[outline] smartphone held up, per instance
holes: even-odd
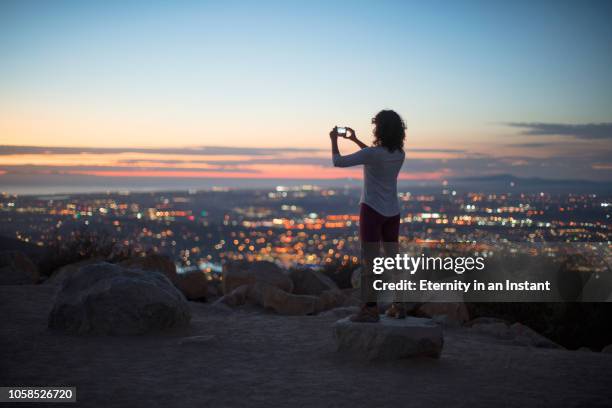
[[[342,137],[347,138],[350,136],[347,130],[348,130],[348,128],[344,126],[340,127],[341,126],[337,126],[336,129],[338,136]]]

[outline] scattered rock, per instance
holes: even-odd
[[[467,303],[471,316],[489,316],[501,318],[513,322],[520,322],[524,324],[570,350],[574,350],[581,346],[587,346],[594,350],[599,350],[612,342],[612,327],[609,322],[612,314],[612,302],[476,302]]]
[[[275,264],[267,261],[258,261],[256,262],[235,262],[229,263],[224,266],[223,276],[223,281],[222,285],[224,294],[228,294],[234,289],[243,285],[252,285],[258,282],[265,283],[278,288],[287,292],[293,292],[293,282],[283,270]]]
[[[106,263],[82,266],[78,271],[65,279],[57,296],[52,310],[49,316],[49,328],[76,334],[129,335],[187,326],[191,318],[189,306],[185,298],[163,274],[152,272],[147,272],[137,269],[127,269],[120,266]]]
[[[304,295],[300,295],[289,293],[274,286],[263,282],[258,282],[254,284],[245,284],[238,287],[228,294],[220,298],[217,302],[233,307],[247,304],[260,306],[269,309],[273,310],[280,314],[287,315],[308,315],[317,313],[344,305],[347,296],[340,290],[330,290],[323,292],[320,296]]]
[[[348,307],[349,306],[355,306],[359,307],[362,303],[360,295],[360,289],[349,288],[347,289],[342,289],[341,291],[345,297],[345,299],[342,306]]]
[[[336,322],[334,329],[338,347],[338,351],[348,351],[364,356],[369,360],[383,359],[387,360],[414,357],[428,357],[439,358],[443,345],[443,337],[442,328],[430,319],[411,317],[404,319],[392,319],[382,315],[379,323],[355,323],[350,321],[348,317]]]
[[[258,282],[248,286],[248,291],[246,297],[246,302],[250,304],[259,306],[263,307],[264,303],[263,296],[264,288],[271,286],[266,283],[262,282]]]
[[[612,354],[612,344],[608,345],[602,348],[601,352],[603,353],[607,353]]]
[[[360,288],[361,286],[361,267],[358,267],[352,272],[351,277],[351,286],[354,288]]]
[[[0,251],[0,285],[9,285],[34,284],[38,282],[40,277],[37,266],[25,255],[21,252],[17,251]]]
[[[248,304],[260,306],[269,309],[273,310],[279,314],[286,315],[306,315],[315,314],[323,310],[323,303],[320,297],[307,295],[297,295],[289,293],[274,286],[263,282],[258,282],[254,284],[244,284],[234,289],[228,294],[219,299],[216,303],[222,304],[233,307]]]
[[[534,330],[529,327],[524,325],[520,323],[515,323],[510,326],[510,330],[511,330],[514,336],[514,342],[521,345],[543,348],[563,348],[563,347],[542,335],[538,333]]]
[[[338,287],[334,281],[321,272],[313,270],[309,268],[303,268],[299,269],[292,269],[289,274],[289,276],[293,283],[293,293],[300,295],[309,295],[318,296],[322,294],[323,292],[333,290],[338,290]]]
[[[404,302],[403,304],[406,310],[406,313],[409,314],[413,315],[416,314],[417,311],[421,304],[417,302]]]
[[[428,317],[432,318],[439,315],[447,315],[446,320],[456,325],[461,325],[469,320],[469,315],[468,310],[465,304],[461,302],[428,302],[421,305],[416,312],[416,316]]]
[[[121,262],[118,264],[126,268],[139,269],[145,271],[153,271],[163,273],[185,296],[188,300],[199,301],[206,301],[208,294],[208,280],[205,274],[201,272],[195,271],[178,274],[175,263],[167,256],[156,254],[151,254],[141,257],[135,257]]]
[[[194,272],[190,272],[178,274],[174,283],[177,288],[183,293],[188,300],[202,301],[206,301],[208,294],[208,280],[206,274],[196,271]]]
[[[456,320],[449,318],[448,315],[437,315],[431,318],[436,323],[440,325],[445,328],[456,328],[461,327],[461,323]]]
[[[220,282],[219,280],[214,279],[208,282],[207,288],[208,296],[209,297],[213,297],[213,298],[222,296],[223,295]]]
[[[288,293],[271,285],[267,285],[262,288],[262,294],[263,306],[268,309],[271,309],[282,315],[309,315],[314,314],[321,310],[320,300],[317,296],[303,295],[297,295]]]
[[[238,287],[233,290],[229,293],[220,298],[216,303],[224,304],[232,307],[239,306],[245,304],[248,295],[251,288],[252,287],[246,284]]]
[[[145,271],[152,271],[159,272],[165,275],[171,282],[175,283],[177,279],[177,275],[176,266],[172,260],[167,256],[156,254],[149,254],[149,255],[131,258],[123,261],[118,264],[126,268],[137,269]]]
[[[471,326],[474,331],[487,335],[489,335],[500,339],[504,339],[508,340],[513,338],[514,334],[510,329],[509,325],[504,322],[492,322],[486,323],[474,324]]]
[[[326,290],[319,295],[321,311],[332,309],[344,305],[346,299],[346,295],[341,291],[337,289],[330,290]]]
[[[333,281],[340,288],[351,288],[351,279],[352,273],[356,266],[346,266],[342,266],[330,267],[324,269],[323,273]]]
[[[511,325],[503,319],[491,318],[482,317],[469,322],[469,325],[474,331],[501,339],[505,340],[509,340],[518,345],[542,348],[563,348],[563,347],[549,339],[527,326],[517,322]]]
[[[349,316],[355,314],[359,312],[359,307],[354,306],[350,306],[348,307],[339,307],[328,310],[320,314],[322,316],[332,316],[337,318],[341,318]]]
[[[425,317],[423,316],[417,316],[417,311],[421,303],[413,302],[400,302],[401,305],[403,305],[407,315],[410,315],[418,317]],[[393,302],[378,301],[378,305],[380,313],[385,313],[393,304]],[[445,314],[440,316],[446,316]]]

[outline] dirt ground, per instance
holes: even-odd
[[[0,286],[0,386],[77,386],[77,403],[66,406],[117,407],[243,407],[309,406],[324,407],[505,407],[585,407],[612,406],[612,354],[519,347],[473,333],[468,329],[450,329],[445,332],[444,350],[439,360],[423,359],[370,363],[336,352],[332,329],[335,318],[330,316],[284,317],[248,309],[228,311],[206,304],[192,303],[193,318],[190,329],[179,332],[132,337],[74,337],[47,331],[47,319],[55,289],[44,285],[32,286]],[[39,407],[47,404],[31,404]]]

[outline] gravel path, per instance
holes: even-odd
[[[177,406],[184,407],[280,406],[392,407],[477,407],[530,406],[553,407],[612,406],[612,354],[529,348],[511,345],[462,329],[446,330],[444,349],[440,360],[419,359],[382,363],[358,361],[336,352],[332,333],[333,317],[284,317],[252,310],[227,311],[205,304],[192,303],[193,315],[192,326],[187,330],[168,334],[118,338],[108,337],[73,337],[49,332],[46,328],[47,314],[51,306],[54,287],[40,286],[0,286],[0,385],[68,385],[77,387],[78,406],[131,407]]]

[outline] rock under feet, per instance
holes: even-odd
[[[348,317],[336,322],[334,329],[338,347],[338,351],[348,351],[364,356],[371,361],[380,359],[389,360],[421,356],[439,358],[443,345],[443,335],[442,328],[430,319],[424,318],[408,317],[404,319],[392,319],[382,315],[379,323],[355,323],[350,321]]]

